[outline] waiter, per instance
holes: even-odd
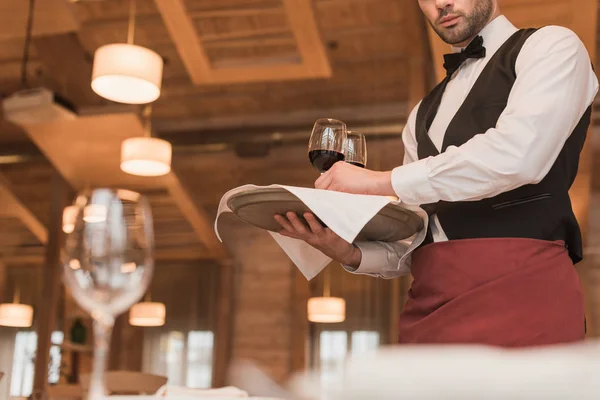
[[[337,163],[316,181],[315,188],[362,194],[395,195],[404,203],[422,206],[430,215],[426,240],[412,255],[412,272],[414,279],[400,322],[399,343],[476,343],[507,347],[518,347],[572,342],[584,339],[584,306],[581,287],[574,265],[582,259],[581,233],[573,212],[568,192],[576,176],[579,159],[590,121],[591,105],[599,87],[586,48],[572,31],[558,26],[518,30],[500,12],[497,0],[418,0],[423,13],[439,36],[452,46],[452,53],[445,56],[446,78],[425,97],[410,114],[403,135],[405,150],[403,165],[386,172],[364,170],[343,162]],[[399,276],[395,270],[406,246],[399,243],[374,242],[349,244],[328,229],[321,227],[311,214],[304,215],[310,227],[305,227],[293,213],[276,217],[284,235],[303,240],[344,265],[351,272],[389,278]]]

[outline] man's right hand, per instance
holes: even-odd
[[[304,217],[309,226],[303,223],[296,213],[292,212],[288,212],[285,216],[279,215],[274,216],[275,220],[280,224],[283,230],[279,232],[281,235],[297,239],[302,240],[334,260],[351,267],[356,268],[360,265],[361,259],[361,251],[354,245],[345,241],[330,229],[323,227],[312,213],[304,213]]]

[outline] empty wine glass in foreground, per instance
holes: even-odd
[[[72,231],[66,235],[65,246],[64,279],[76,302],[85,310],[90,313],[94,321],[94,360],[88,399],[97,400],[105,397],[104,380],[104,371],[106,367],[106,359],[115,318],[141,299],[150,283],[153,273],[153,256],[154,240],[152,216],[148,201],[138,193],[126,190],[108,189],[101,188],[85,192],[77,196],[73,206],[68,208],[70,213]]]

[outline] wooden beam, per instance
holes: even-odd
[[[213,258],[218,259],[223,259],[227,258],[227,252],[224,246],[218,239],[214,232],[214,229],[211,220],[203,209],[197,205],[187,190],[183,185],[179,179],[173,172],[166,176],[166,186],[174,201],[184,216],[190,224],[200,240],[205,244]]]
[[[287,12],[287,17],[297,42],[298,49],[303,61],[303,66],[316,77],[330,77],[332,72],[328,57],[314,13],[313,2],[302,0],[282,0]]]
[[[61,293],[61,275],[62,268],[61,264],[62,224],[62,217],[63,211],[69,200],[70,187],[59,173],[55,172],[53,179],[53,191],[51,201],[51,209],[49,229],[49,239],[46,248],[46,258],[43,272],[44,278],[43,293],[40,299],[40,303],[37,307],[37,343],[34,373],[33,393],[40,393],[43,398],[46,394],[48,383],[48,370],[51,333],[54,329],[58,311],[59,298]]]
[[[236,116],[218,117],[195,119],[169,119],[156,121],[152,126],[162,134],[169,135],[179,132],[184,132],[188,135],[191,131],[222,130],[224,136],[226,131],[257,128],[268,128],[272,133],[290,128],[296,129],[303,125],[312,126],[315,120],[326,115],[354,124],[380,123],[384,121],[406,122],[407,115],[407,102],[395,102],[390,104],[370,105],[351,107],[319,108],[280,113],[249,114]]]
[[[2,214],[6,214],[11,215],[19,219],[42,244],[46,244],[48,241],[48,232],[46,228],[39,220],[16,196],[13,192],[11,183],[4,175],[0,173],[0,204],[2,204]]]
[[[188,14],[183,0],[155,0],[156,5],[162,16],[165,24],[177,48],[179,54],[185,66],[190,77],[195,84],[205,84],[213,81],[211,70],[211,65],[192,21]]]
[[[99,104],[103,102],[101,98],[93,92],[90,85],[92,70],[92,65],[76,33],[71,32],[49,36],[36,37],[32,41],[39,59],[49,73],[59,86],[58,91],[70,101],[75,103],[79,106],[86,105]]]

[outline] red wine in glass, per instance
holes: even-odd
[[[334,163],[344,160],[344,154],[336,151],[330,150],[312,150],[308,153],[311,164],[320,172],[324,172],[328,170],[332,167]]]
[[[325,172],[331,168],[336,162],[345,160],[344,152],[346,139],[346,125],[341,121],[327,118],[323,118],[316,121],[313,128],[309,142],[308,154],[309,160],[315,169],[321,173]]]

